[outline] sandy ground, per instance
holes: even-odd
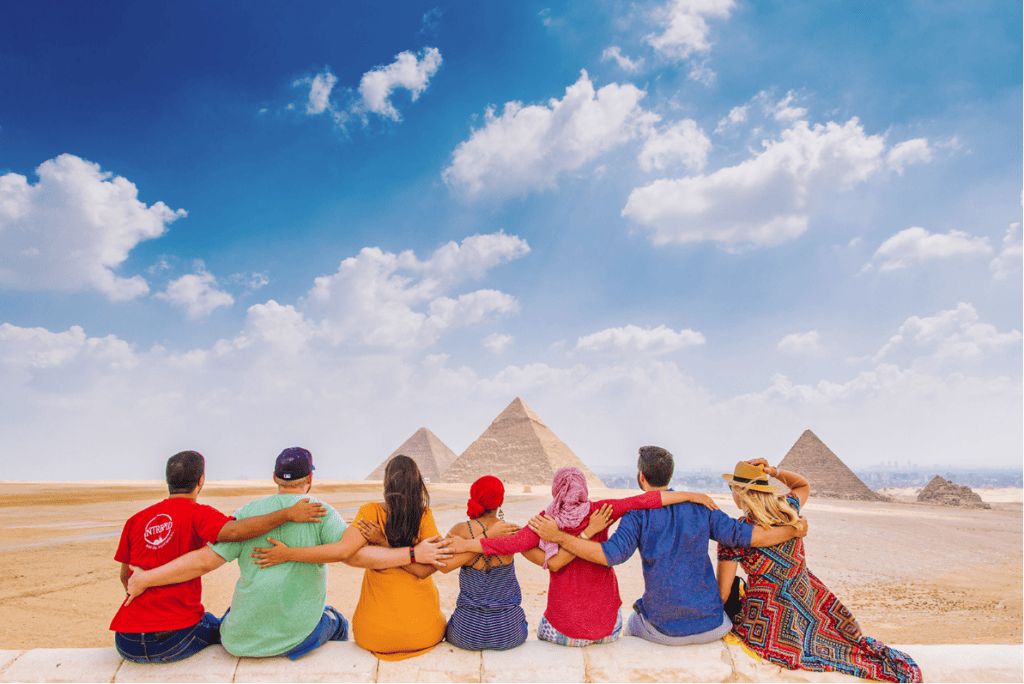
[[[864,633],[892,644],[984,643],[1022,644],[1022,511],[1020,489],[991,497],[993,510],[964,510],[908,503],[874,503],[813,500],[804,508],[812,527],[806,543],[809,566],[858,617]],[[114,644],[108,623],[124,596],[113,557],[123,522],[132,514],[166,496],[161,482],[47,483],[0,483],[0,634],[0,650],[40,647],[102,647]],[[345,482],[318,482],[314,492],[351,520],[360,504],[381,498],[380,484]],[[230,513],[251,499],[275,493],[269,484],[239,481],[208,483],[199,500]],[[516,563],[532,633],[544,609],[548,573],[519,557]],[[436,485],[430,485],[434,514],[442,531],[464,519],[468,485]],[[350,618],[357,601],[362,571],[337,563],[331,567],[327,600]],[[204,601],[209,611],[221,615],[229,605],[238,567],[231,563],[204,577]],[[507,519],[523,524],[550,501],[543,492],[522,493],[522,487],[511,487],[504,508]],[[642,592],[643,582],[638,555],[616,568],[625,611]],[[458,591],[458,572],[434,575],[445,614],[451,613]],[[592,499],[625,497],[637,492],[608,490],[592,492]],[[738,515],[730,500],[723,496],[715,498],[726,513]]]

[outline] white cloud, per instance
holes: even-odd
[[[631,139],[656,121],[657,117],[644,111],[638,104],[646,93],[630,84],[609,84],[595,91],[585,69],[576,83],[566,89],[563,100],[551,99],[547,105],[524,106],[519,102],[505,103],[501,116],[496,116],[493,106],[486,111],[484,125],[455,148],[451,165],[443,171],[443,179],[452,188],[470,197],[485,195],[507,197],[555,187],[557,177],[564,172],[575,170],[607,151]]]
[[[905,165],[919,163],[927,163],[932,161],[932,151],[926,138],[918,138],[898,143],[892,147],[887,156],[887,165],[902,177]]]
[[[660,179],[632,191],[622,215],[652,229],[652,240],[657,244],[710,240],[731,244],[774,245],[799,235],[807,229],[809,221],[809,201],[827,192],[841,191],[866,180],[882,167],[886,141],[880,135],[866,135],[857,118],[842,125],[832,122],[812,126],[801,120],[781,133],[781,139],[763,141],[764,150],[735,166],[722,168],[710,174],[673,179]]]
[[[165,292],[155,294],[154,298],[163,299],[173,305],[185,310],[189,318],[193,319],[208,315],[214,310],[222,306],[231,306],[234,302],[233,296],[227,292],[217,289],[217,282],[215,277],[206,270],[202,262],[198,261],[195,266],[195,273],[187,274],[169,282]]]
[[[69,154],[64,154],[37,167],[38,183],[29,185],[26,177],[15,173],[0,176],[0,236],[4,252],[11,256],[0,268],[0,286],[14,289],[63,291],[98,290],[114,301],[128,300],[150,292],[142,276],[120,277],[115,272],[138,242],[161,236],[172,221],[187,215],[183,209],[173,211],[160,201],[148,207],[137,199],[137,187],[125,178],[101,171],[100,166]]]
[[[733,107],[730,111],[727,116],[722,118],[718,123],[714,133],[718,134],[735,125],[747,121],[749,105],[747,105]]]
[[[315,77],[298,79],[292,83],[293,87],[308,86],[310,90],[304,112],[311,117],[327,113],[338,127],[344,129],[352,116],[358,116],[366,126],[369,112],[390,120],[401,121],[401,115],[390,99],[394,91],[401,88],[409,91],[411,100],[415,102],[428,86],[430,79],[438,70],[442,62],[442,57],[438,49],[429,47],[420,52],[421,57],[410,51],[399,53],[391,64],[376,67],[364,73],[357,89],[359,96],[347,104],[343,101],[332,100],[331,96],[338,79],[327,67]],[[429,18],[439,19],[441,12],[432,10],[423,16],[425,30]],[[340,98],[352,98],[351,90],[346,88]],[[293,102],[286,109],[296,109]]]
[[[448,329],[479,322],[492,313],[510,313],[519,310],[515,297],[493,290],[483,290],[462,294],[453,299],[442,294],[467,278],[480,278],[489,268],[529,253],[529,246],[521,238],[499,234],[470,236],[460,244],[451,242],[436,250],[428,260],[421,261],[409,250],[396,255],[375,247],[362,249],[358,256],[344,259],[334,275],[317,277],[303,304],[307,314],[320,319],[318,333],[333,344],[372,345],[397,349],[412,349],[432,344]]]
[[[329,70],[325,70],[325,72],[317,75],[309,82],[310,88],[309,99],[306,105],[306,113],[312,115],[319,114],[327,110],[330,105],[330,94],[337,80],[335,76]]]
[[[647,330],[631,324],[624,327],[611,328],[579,338],[575,347],[576,351],[607,353],[642,353],[658,355],[674,351],[688,346],[705,344],[705,338],[701,333],[686,329],[677,332],[663,325]]]
[[[693,120],[685,119],[659,131],[652,130],[646,139],[643,148],[638,157],[641,167],[646,171],[665,169],[669,165],[679,163],[693,170],[700,170],[705,166],[708,154],[711,148],[711,141]]]
[[[795,94],[790,90],[784,99],[776,103],[773,111],[773,115],[776,120],[785,121],[792,121],[800,119],[806,116],[807,112],[805,108],[790,106],[796,99]]]
[[[270,302],[251,309],[243,341],[223,340],[211,348],[175,351],[156,346],[138,354],[118,338],[92,338],[75,328],[62,333],[0,325],[0,371],[9,408],[0,414],[0,450],[34,454],[33,462],[8,464],[11,479],[37,477],[39,463],[67,478],[159,478],[165,458],[184,447],[196,448],[208,455],[208,478],[266,477],[266,469],[280,445],[301,444],[318,456],[318,471],[326,478],[363,478],[417,427],[425,425],[457,451],[470,444],[513,397],[521,396],[591,468],[630,464],[640,443],[660,444],[675,452],[679,470],[721,467],[728,472],[740,454],[753,453],[780,459],[803,430],[811,427],[851,468],[886,458],[943,464],[962,460],[965,453],[985,453],[987,462],[1010,467],[1020,462],[1021,390],[1019,376],[968,377],[958,372],[936,374],[887,362],[854,376],[799,384],[777,373],[766,383],[750,378],[757,391],[719,399],[669,360],[642,354],[604,356],[595,362],[559,366],[537,360],[484,375],[465,365],[448,365],[456,355],[432,350],[430,354],[410,355],[383,348],[360,350],[331,345],[316,332],[319,323],[292,306]],[[112,475],[109,453],[133,453]]]
[[[416,101],[421,93],[427,88],[430,79],[438,70],[442,62],[441,54],[437,48],[428,47],[423,50],[420,58],[410,51],[399,53],[392,64],[377,67],[363,74],[358,89],[361,96],[360,108],[378,114],[382,117],[397,121],[402,118],[390,101],[390,96],[396,88],[408,89],[412,101]]]
[[[486,337],[482,345],[496,355],[500,355],[514,340],[513,336],[506,334],[493,333]]]
[[[270,281],[266,273],[261,273],[253,272],[248,274],[244,273],[233,274],[227,278],[230,282],[240,284],[244,286],[248,292],[253,292],[267,285]]]
[[[946,234],[932,234],[922,227],[911,227],[900,232],[887,239],[874,254],[873,261],[884,260],[879,268],[882,272],[903,269],[929,260],[946,259],[956,256],[987,255],[993,253],[987,237],[974,237],[965,232],[953,230]],[[865,270],[870,269],[871,263],[865,265]]]
[[[1018,342],[1023,338],[1018,330],[1000,334],[993,325],[978,322],[978,313],[970,303],[959,303],[956,309],[940,311],[936,316],[924,317],[912,316],[901,325],[898,331],[872,358],[876,362],[896,350],[908,348],[920,354],[930,352],[934,359],[976,358]]]
[[[1003,239],[1000,253],[990,262],[990,269],[993,273],[993,279],[1003,280],[1016,271],[1020,270],[1024,251],[1022,244],[1022,236],[1021,223],[1017,222],[1009,226]]]
[[[698,63],[694,61],[691,65],[691,69],[688,73],[688,78],[704,85],[710,86],[717,79],[717,75],[714,70],[707,66],[707,59]]]
[[[84,358],[105,368],[133,367],[137,362],[131,345],[111,335],[102,338],[88,337],[80,326],[72,326],[67,332],[53,333],[43,328],[22,328],[6,323],[0,325],[0,361],[27,369],[46,369],[62,367]]]
[[[777,349],[781,351],[796,353],[808,353],[817,351],[819,348],[818,343],[821,335],[816,331],[810,331],[805,333],[793,333],[785,336],[777,345]]]
[[[626,56],[621,53],[621,49],[617,46],[612,46],[602,51],[602,61],[614,60],[622,70],[632,73],[638,72],[642,67],[645,59],[641,58],[635,61]]]
[[[645,40],[661,55],[675,59],[685,59],[695,52],[707,52],[711,47],[708,37],[710,30],[706,18],[727,19],[735,4],[734,0],[673,0],[654,12],[653,17],[663,30],[659,33],[653,33],[646,36]]]

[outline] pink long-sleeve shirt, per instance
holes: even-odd
[[[552,626],[567,637],[578,639],[597,640],[612,634],[621,603],[616,576],[612,568],[596,564],[576,557],[558,572],[551,572],[545,617]],[[506,555],[523,552],[538,546],[540,537],[528,527],[524,527],[514,535],[507,537],[480,539],[485,553],[491,555]],[[661,492],[653,491],[644,494],[619,500],[612,499],[590,502],[590,514],[606,504],[611,504],[613,522],[630,510],[661,508]],[[589,514],[577,528],[563,530],[576,536],[585,529],[589,521]],[[608,538],[607,528],[591,538],[596,542],[605,542]]]

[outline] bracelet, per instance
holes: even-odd
[[[589,538],[584,529],[584,531],[580,533],[579,537],[584,540],[589,540]]]
[[[410,563],[416,563],[415,551],[415,547],[411,546],[409,547],[410,559]]]

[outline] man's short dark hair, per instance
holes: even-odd
[[[194,490],[198,485],[205,472],[205,459],[199,452],[189,450],[180,452],[168,459],[166,466],[166,480],[170,494],[177,494],[188,493]]]
[[[674,460],[672,454],[663,448],[655,446],[644,446],[639,449],[639,455],[637,467],[652,487],[664,487],[670,483],[674,470]]]

